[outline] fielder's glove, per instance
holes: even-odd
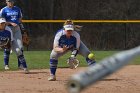
[[[24,31],[22,34],[22,38],[23,44],[24,46],[28,46],[30,42],[30,39],[28,34],[27,31]]]
[[[68,64],[70,69],[76,69],[79,65],[80,61],[79,63],[79,60],[74,57],[70,57],[69,59],[68,57],[67,64]]]
[[[19,26],[21,30],[22,36],[23,45],[26,46],[28,46],[30,42],[29,34],[27,30],[25,29],[23,24],[21,23],[20,22]]]
[[[10,48],[11,46],[11,42],[8,37],[6,40],[2,41],[0,41],[0,47],[1,49]]]

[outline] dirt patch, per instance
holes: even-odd
[[[67,93],[65,85],[67,81],[68,78],[73,74],[85,69],[86,68],[79,68],[75,70],[73,70],[66,68],[58,68],[57,73],[57,81],[48,81],[47,79],[49,75],[49,69],[37,70],[31,70],[31,74],[24,74],[22,70],[20,71],[8,71],[0,72],[0,93]],[[122,69],[110,76],[91,86],[83,91],[82,93],[140,93],[140,66],[136,65],[129,65],[131,66],[126,66],[126,67]]]

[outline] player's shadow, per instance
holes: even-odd
[[[99,81],[118,81],[122,79],[120,79],[102,79]]]
[[[45,74],[49,74],[49,72],[47,72],[35,71],[33,72],[31,71],[27,74],[41,74],[41,73]],[[23,74],[25,72],[16,72],[19,73]]]
[[[34,72],[29,72],[29,74],[38,74],[43,73],[48,74],[48,72],[41,72],[38,71]]]

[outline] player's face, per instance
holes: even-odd
[[[6,23],[4,22],[2,23],[0,23],[0,30],[4,30],[6,25]]]
[[[14,6],[14,2],[12,1],[8,2],[6,2],[7,4],[7,6],[12,7]]]
[[[66,32],[66,36],[69,37],[72,35],[72,30],[65,30]]]

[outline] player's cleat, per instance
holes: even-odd
[[[56,81],[56,76],[54,75],[50,75],[50,78],[49,76],[48,81]]]
[[[5,65],[5,70],[9,70],[10,69],[8,65]]]
[[[26,68],[24,68],[24,72],[25,74],[29,74],[29,70]]]

